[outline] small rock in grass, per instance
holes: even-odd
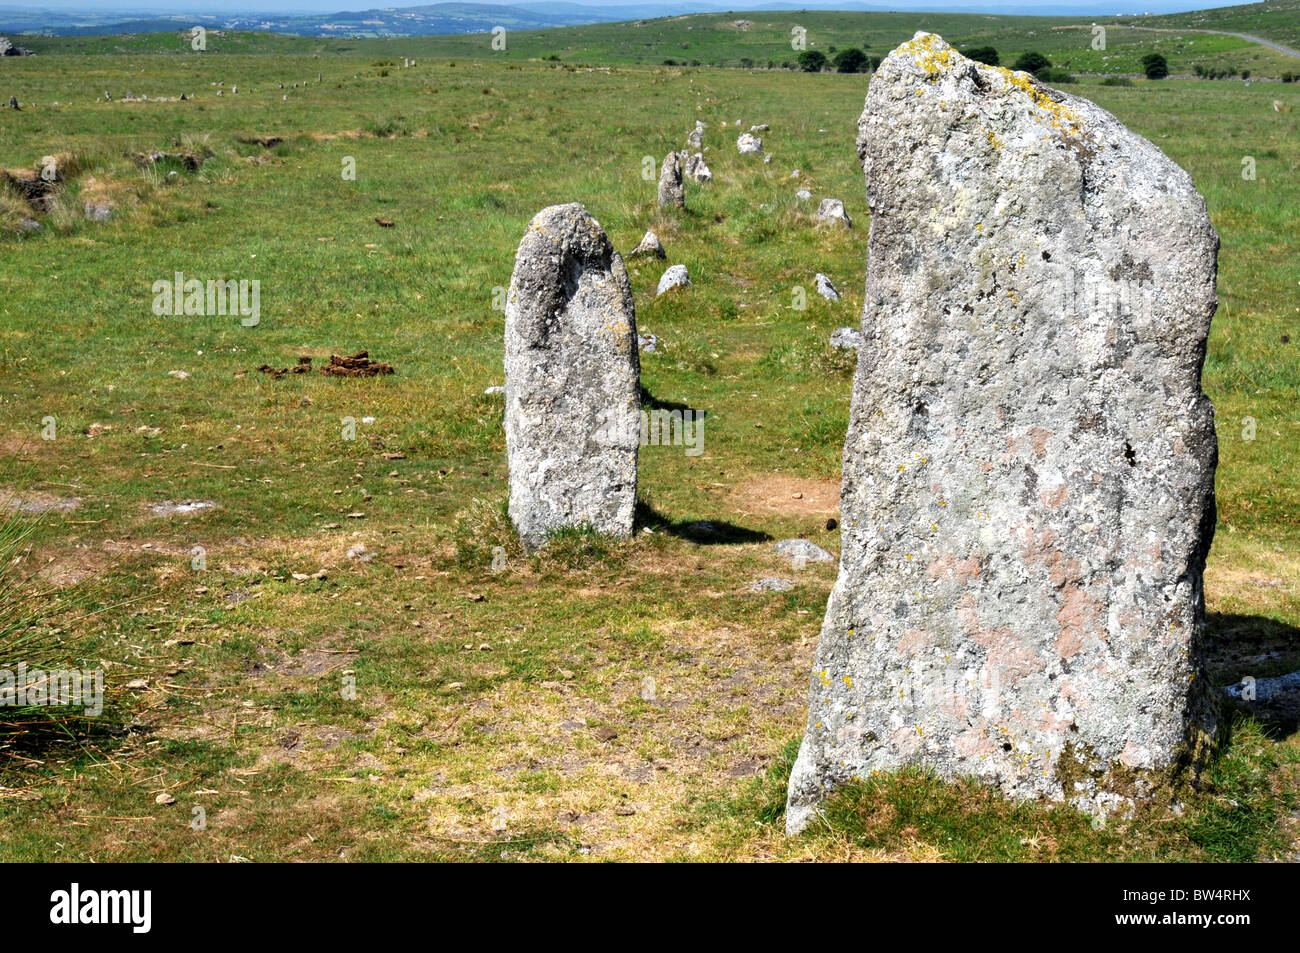
[[[669,267],[663,274],[658,284],[656,294],[660,295],[675,288],[691,286],[691,282],[686,266],[678,264]]]

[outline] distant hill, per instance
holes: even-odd
[[[1253,35],[1300,50],[1300,0],[1270,0],[1266,2],[1166,15],[1134,17],[1116,17],[1117,22],[1150,27],[1208,29]]]

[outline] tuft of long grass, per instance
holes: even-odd
[[[0,671],[15,672],[20,663],[25,663],[28,670],[72,669],[72,659],[54,619],[60,598],[48,587],[41,585],[25,567],[31,553],[31,539],[38,521],[19,516],[10,499],[0,501]],[[44,731],[62,724],[68,715],[67,711],[47,706],[7,705],[0,708],[0,747],[13,744],[17,739]]]

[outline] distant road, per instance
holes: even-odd
[[[1127,26],[1123,24],[1112,24],[1112,26],[1125,29],[1142,30],[1150,32],[1183,33],[1189,32],[1224,35],[1235,37],[1267,47],[1287,55],[1300,58],[1300,51],[1289,48],[1263,38],[1245,34],[1203,29],[1180,29]]]

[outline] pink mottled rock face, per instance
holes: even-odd
[[[872,216],[861,346],[843,462],[841,565],[818,644],[807,731],[790,781],[786,826],[797,832],[837,784],[907,764],[929,765],[945,776],[974,775],[1014,797],[1065,800],[1096,814],[1144,796],[1194,760],[1214,731],[1214,711],[1201,669],[1204,612],[1202,572],[1214,525],[1213,481],[1217,455],[1212,409],[1199,381],[1215,298],[1217,237],[1190,177],[1158,149],[1090,102],[1041,86],[1031,76],[969,62],[935,35],[920,34],[891,53],[872,80],[857,139]]]

